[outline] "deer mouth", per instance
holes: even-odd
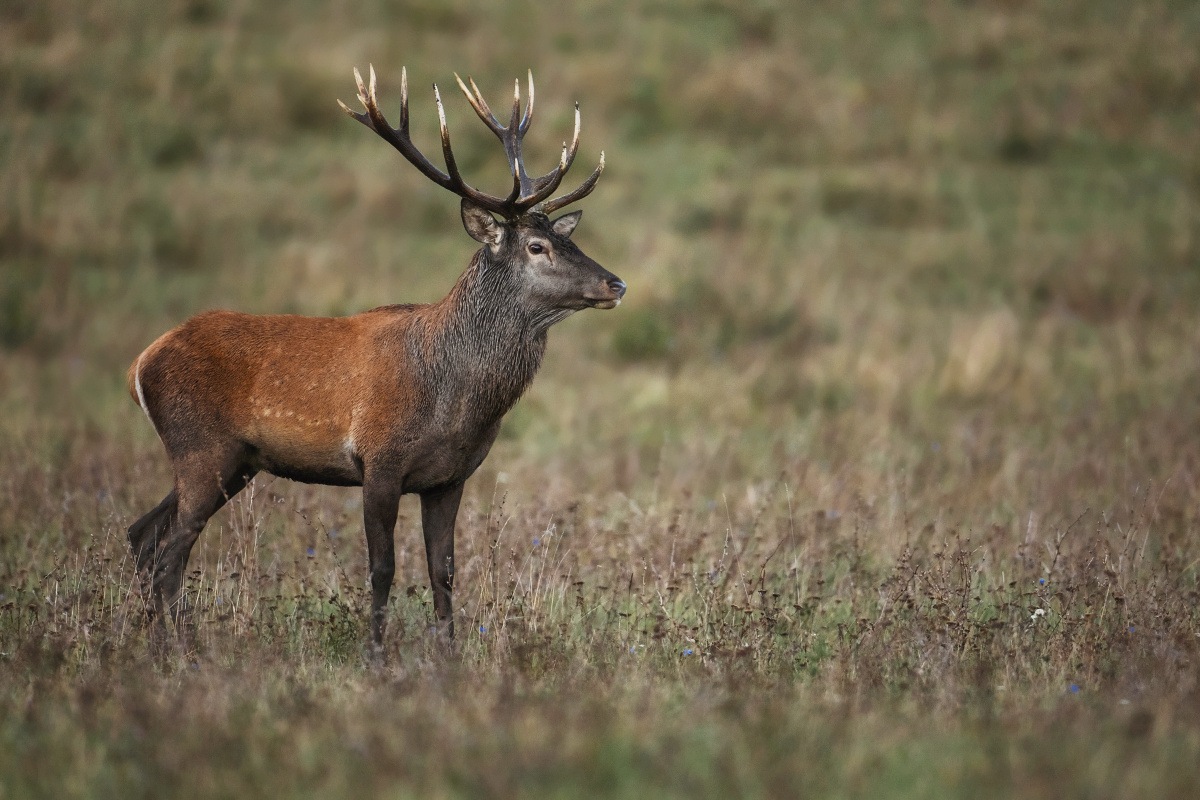
[[[585,298],[585,301],[590,307],[603,310],[613,309],[620,305],[621,300],[620,296],[615,298],[607,298],[603,299],[597,298]]]

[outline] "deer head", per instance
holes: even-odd
[[[603,151],[595,171],[576,189],[551,200],[578,152],[581,122],[578,102],[575,106],[574,131],[570,144],[563,143],[558,166],[540,177],[530,178],[523,159],[522,141],[532,121],[535,91],[531,71],[528,75],[528,100],[522,113],[519,81],[514,82],[513,106],[507,126],[496,118],[471,77],[466,84],[456,73],[455,80],[478,116],[502,143],[514,183],[507,197],[492,196],[469,185],[459,172],[452,148],[439,89],[433,85],[446,172],[439,169],[413,145],[409,132],[407,69],[402,69],[400,127],[393,128],[378,108],[374,67],[369,69],[369,83],[365,85],[358,70],[354,69],[359,99],[366,112],[355,112],[339,101],[344,111],[388,142],[434,183],[460,196],[463,225],[471,236],[486,247],[481,253],[494,271],[501,269],[517,299],[548,325],[576,310],[589,307],[608,309],[616,307],[626,291],[625,283],[587,256],[569,239],[583,213],[576,210],[551,221],[549,214],[587,196],[593,190],[605,166]]]

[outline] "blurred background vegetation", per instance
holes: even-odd
[[[995,682],[1045,692],[1077,674],[1124,689],[1157,681],[1157,732],[1177,732],[1161,713],[1197,693],[1195,590],[1200,512],[1200,4],[1183,0],[861,0],[801,3],[711,0],[491,4],[461,0],[362,3],[259,0],[7,0],[0,11],[0,578],[40,598],[39,580],[73,553],[102,553],[108,581],[129,580],[122,530],[168,487],[166,457],[124,387],[126,366],[157,335],[204,308],[328,315],[443,297],[475,249],[460,225],[457,203],[336,107],[335,98],[356,105],[351,67],[376,66],[385,113],[397,114],[401,66],[408,66],[415,141],[437,161],[436,118],[429,82],[440,84],[464,174],[492,192],[507,186],[500,148],[453,89],[453,73],[472,75],[495,106],[529,67],[538,83],[538,113],[525,148],[532,167],[553,164],[577,98],[584,117],[579,180],[604,149],[608,166],[574,238],[630,287],[616,312],[579,314],[553,330],[544,370],[508,420],[493,455],[469,486],[460,526],[461,586],[479,590],[496,515],[526,540],[557,524],[576,535],[570,578],[604,590],[640,563],[661,581],[641,599],[658,641],[668,608],[694,615],[696,597],[662,600],[678,559],[700,571],[728,569],[729,534],[784,586],[804,584],[794,623],[828,637],[798,650],[763,650],[788,687],[820,673],[848,680],[886,657],[846,644],[845,623],[874,614],[909,556],[933,565],[960,534],[986,544],[956,552],[991,586],[1070,571],[1086,583],[1137,530],[1146,572],[1121,578],[1121,605],[1142,592],[1144,616],[1173,608],[1156,644],[1106,655],[1109,631],[1148,625],[1124,604],[1088,632],[1091,651],[1060,638],[1040,661],[1030,640],[1014,639]],[[348,493],[272,482],[269,502],[239,506],[205,535],[245,534],[283,563],[347,526],[347,586],[364,582],[357,506]],[[770,695],[758,694],[761,743],[778,722],[832,775],[843,769],[823,741],[855,747],[855,731],[806,727],[840,713],[810,697],[773,714]],[[647,702],[668,731],[656,758],[710,749],[678,728],[673,698],[716,685],[662,665],[649,673],[669,686]],[[1051,716],[1012,756],[1038,776],[1037,753],[1110,718]],[[425,583],[412,506],[398,529],[400,581],[419,600]],[[1140,772],[1196,760],[1196,728],[1189,725]],[[929,641],[913,633],[911,658],[879,681],[903,693]],[[975,672],[923,665],[926,690],[973,684]],[[902,722],[857,718],[867,740],[904,741],[912,731]],[[642,701],[616,692],[615,741]],[[720,716],[713,742],[746,729]],[[468,593],[463,612],[478,620],[488,605]],[[871,787],[872,762],[865,756],[849,767]],[[566,712],[572,725],[595,711],[586,699]],[[986,731],[968,735],[973,753],[995,744]],[[944,741],[922,739],[916,748],[934,760]],[[771,558],[798,539],[805,543],[793,560]],[[1098,589],[1087,614],[1117,601]],[[1078,775],[1097,775],[1082,746]],[[857,574],[864,559],[885,572]]]

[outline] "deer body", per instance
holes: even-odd
[[[480,466],[495,440],[502,418],[530,384],[541,362],[549,327],[580,308],[615,308],[625,292],[624,283],[580,251],[570,239],[581,211],[552,220],[543,213],[590,192],[587,182],[579,191],[549,203],[496,198],[462,190],[463,227],[483,245],[446,298],[430,305],[391,305],[348,317],[259,316],[223,311],[201,313],[160,337],[135,360],[128,373],[130,393],[153,424],[175,469],[175,486],[161,503],[131,526],[128,536],[155,615],[179,617],[184,573],[190,551],[208,519],[260,471],[304,482],[363,487],[364,522],[372,584],[372,638],[376,648],[382,643],[384,615],[394,571],[393,531],[401,495],[419,493],[427,559],[439,629],[453,636],[452,605],[454,523],[465,480]],[[515,101],[512,125],[498,128],[516,142],[515,182],[536,193],[552,182],[527,178],[519,158],[519,138],[529,118],[518,127]],[[383,123],[375,105],[373,73],[370,95],[359,85],[367,114],[353,116],[377,130]],[[443,143],[448,165],[459,184],[443,122]],[[406,139],[406,95],[399,132]],[[558,178],[568,164],[565,147]]]

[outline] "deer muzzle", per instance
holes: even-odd
[[[616,276],[612,276],[602,282],[605,292],[602,296],[585,298],[593,308],[602,309],[611,309],[618,306],[626,291],[626,284]]]

